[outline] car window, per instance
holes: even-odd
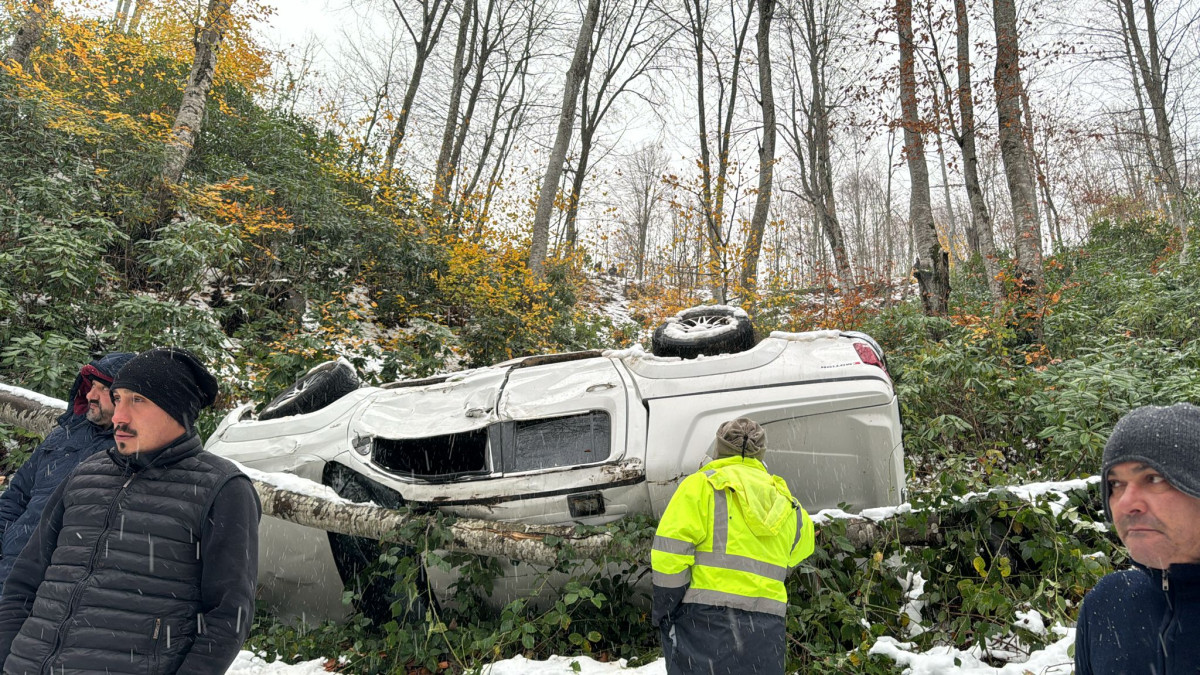
[[[434,479],[440,478],[444,479],[471,474],[485,473],[489,471],[487,459],[489,432],[486,428],[459,433],[413,439],[398,439],[376,438],[373,456],[375,462],[388,471],[417,478]]]
[[[508,473],[589,464],[606,460],[610,454],[611,421],[606,411],[593,411],[584,414],[548,419],[516,421],[512,423],[512,434],[506,438],[502,454],[502,471]]]

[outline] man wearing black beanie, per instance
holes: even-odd
[[[1147,406],[1131,411],[1117,423],[1104,449],[1101,482],[1105,513],[1128,551],[1135,567],[1105,576],[1086,596],[1078,617],[1075,649],[1076,675],[1151,673],[1168,675],[1197,672],[1200,661],[1200,552],[1200,408],[1187,402],[1168,406]]]
[[[216,675],[226,672],[248,634],[253,616],[261,507],[250,480],[230,462],[205,451],[194,427],[198,413],[215,402],[219,384],[194,355],[180,348],[155,348],[137,355],[118,372],[111,386],[115,446],[86,460],[50,497],[37,530],[13,567],[0,600],[0,656],[4,673],[87,672]]]

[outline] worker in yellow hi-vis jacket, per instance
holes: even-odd
[[[787,595],[784,581],[790,569],[814,552],[815,535],[812,521],[781,478],[769,474],[762,460],[766,450],[766,434],[760,425],[746,417],[725,422],[717,431],[717,458],[680,483],[659,524],[650,554],[653,572],[653,623],[660,628],[668,675],[784,674]]]

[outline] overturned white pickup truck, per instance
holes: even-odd
[[[810,511],[842,505],[855,509],[899,504],[904,498],[903,452],[897,401],[880,347],[862,333],[775,333],[745,351],[690,359],[655,357],[640,350],[583,352],[529,357],[447,376],[398,382],[380,387],[359,387],[349,364],[333,362],[313,371],[255,418],[249,405],[231,411],[208,441],[207,449],[262,471],[291,473],[333,487],[342,497],[392,507],[437,508],[470,517],[538,524],[603,524],[633,513],[661,515],[680,480],[707,461],[718,425],[740,415],[757,420],[769,434],[765,461]],[[364,541],[266,517],[262,529],[260,579],[265,601],[281,612],[319,617],[343,614],[342,585],[375,555]]]

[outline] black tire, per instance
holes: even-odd
[[[360,387],[361,383],[352,366],[344,361],[329,361],[314,368],[300,378],[289,388],[263,407],[258,416],[258,420],[267,420],[317,411]]]
[[[652,341],[652,354],[659,356],[689,359],[702,355],[712,355],[742,352],[751,348],[755,345],[754,329],[749,317],[739,309],[722,306],[700,306],[683,310],[656,328]]]
[[[394,618],[403,624],[414,624],[423,621],[427,610],[435,601],[430,593],[423,564],[420,569],[416,581],[418,591],[415,598],[393,592],[393,579],[382,574],[364,574],[373,566],[377,565],[384,548],[377,540],[329,532],[328,536],[335,565],[346,589],[359,591],[354,602],[355,610],[371,619],[379,627]],[[329,463],[324,472],[323,483],[334,490],[341,497],[357,502],[373,502],[387,508],[400,508],[404,501],[395,492],[381,486],[372,485],[370,481],[341,464]],[[393,617],[392,607],[397,601],[404,610],[397,617]],[[415,549],[402,546],[402,555],[420,555]]]

